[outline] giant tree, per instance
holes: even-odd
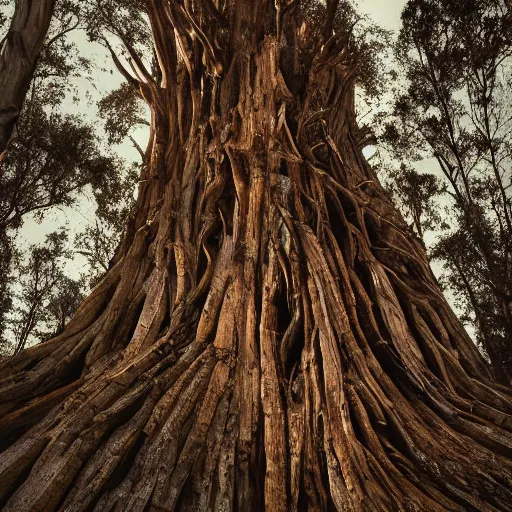
[[[284,510],[422,510],[426,511],[511,510],[512,492],[510,390],[492,383],[485,363],[444,299],[430,270],[421,242],[413,236],[363,158],[353,94],[369,49],[354,37],[350,7],[336,1],[155,1],[112,3],[144,10],[152,28],[156,59],[152,72],[126,39],[132,70],[118,66],[146,100],[152,113],[147,165],[141,175],[137,206],[110,269],[61,334],[6,361],[1,368],[0,491],[3,511]]]

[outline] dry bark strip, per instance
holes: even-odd
[[[354,93],[357,61],[345,37],[332,35],[337,2],[317,5],[314,17],[309,2],[189,1],[152,1],[147,3],[162,79],[158,84],[146,72],[138,85],[150,105],[153,118],[149,147],[150,164],[141,178],[137,211],[110,272],[80,308],[64,333],[5,362],[0,371],[0,503],[3,511],[292,511],[512,511],[512,407],[510,390],[491,382],[485,363],[446,302],[430,270],[422,245],[407,227],[363,157],[355,118]]]

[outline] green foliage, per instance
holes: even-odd
[[[75,239],[75,251],[87,259],[89,270],[86,276],[87,281],[91,289],[95,287],[110,267],[110,262],[118,245],[124,226],[120,229],[114,228],[106,222],[102,222],[97,220],[95,225],[88,225],[85,230],[77,235]]]
[[[357,76],[358,83],[364,90],[367,95],[374,98],[383,92],[386,80],[385,66],[383,60],[391,44],[391,33],[374,23],[368,18],[359,13],[356,6],[352,2],[344,1],[338,2],[334,1],[322,2],[315,0],[301,1],[301,11],[308,22],[310,32],[306,36],[308,50],[312,57],[321,49],[312,46],[310,41],[322,41],[326,38],[328,44],[329,39],[335,35],[343,40],[345,44],[343,51],[351,65],[350,72]],[[333,6],[337,4],[332,17],[332,24],[323,39],[320,34],[325,28],[325,21],[330,4]]]
[[[139,50],[149,47],[152,37],[146,15],[146,0],[93,0],[82,6],[83,10],[87,17],[87,32],[90,39],[94,41],[104,39],[108,33],[118,36],[124,43],[130,45]]]
[[[11,272],[11,265],[14,258],[14,253],[15,249],[10,238],[4,233],[0,233],[0,317],[0,356],[10,353],[11,345],[6,336],[8,324],[7,316],[13,305],[12,295],[9,292],[13,279]]]
[[[133,190],[141,171],[139,165],[133,165],[123,176],[110,182],[115,187],[102,187],[101,192],[96,195],[97,206],[95,223],[87,226],[84,231],[76,235],[74,243],[76,252],[86,258],[89,269],[85,276],[91,288],[95,286],[110,266],[110,262],[125,230],[126,222],[134,206]]]
[[[106,156],[100,151],[98,137],[93,127],[84,123],[80,118],[55,111],[47,113],[44,104],[34,95],[27,103],[6,157],[3,163],[3,171],[0,177],[0,230],[19,229],[27,213],[35,213],[41,221],[49,208],[59,206],[68,206],[77,201],[77,194],[87,185],[91,185],[96,193],[101,194],[105,182],[118,179],[119,171],[119,163],[112,157]]]
[[[8,9],[9,9],[11,3],[10,0],[0,0],[0,34],[3,38],[4,32],[5,32],[7,28],[7,24],[9,20],[9,13]]]
[[[445,187],[439,178],[432,174],[418,172],[412,167],[402,164],[399,169],[390,171],[389,175],[390,181],[388,187],[389,191],[399,203],[403,205],[407,217],[411,219],[416,230],[421,238],[426,230],[445,229],[449,227],[442,219],[439,205],[437,200],[438,196],[444,192]]]

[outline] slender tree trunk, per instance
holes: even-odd
[[[3,41],[0,50],[0,162],[10,139],[21,110],[43,43],[48,31],[56,0],[15,0],[15,10],[8,33]]]
[[[4,512],[37,511],[329,511],[512,511],[512,426],[510,390],[489,382],[487,367],[439,290],[420,242],[409,231],[361,154],[354,110],[354,64],[345,39],[330,37],[332,17],[321,4],[315,17],[297,4],[286,12],[272,2],[161,2],[155,0],[149,10],[163,82],[141,81],[142,92],[153,110],[149,165],[141,181],[137,210],[109,272],[58,337],[21,353],[3,364],[0,386],[1,421],[0,498]]]

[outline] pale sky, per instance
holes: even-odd
[[[398,30],[400,26],[400,18],[401,12],[406,3],[406,0],[355,0],[355,3],[361,12],[370,16],[376,23],[389,30]]]

